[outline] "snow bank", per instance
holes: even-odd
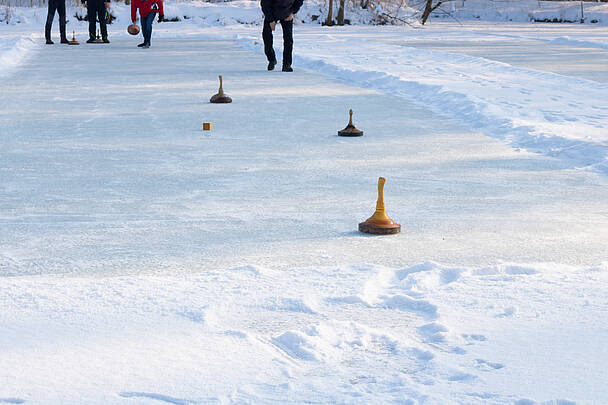
[[[446,3],[431,15],[431,20],[446,19],[465,21],[475,20],[483,21],[533,22],[587,23],[601,25],[608,25],[608,4],[585,1],[581,10],[581,2],[569,1],[508,0],[504,1],[471,0],[461,1],[457,0]]]
[[[25,37],[15,36],[9,36],[0,38],[0,77],[7,76],[12,72],[29,57],[31,53],[36,47],[40,46],[38,37],[34,35],[24,36]]]
[[[608,4],[604,3],[599,3],[583,2],[581,7],[581,2],[551,2],[546,1],[538,3],[542,6],[529,12],[530,20],[540,22],[567,22],[582,23],[580,22],[602,25],[608,25]]]
[[[608,25],[608,4],[584,4],[582,18],[580,4],[576,2],[562,1],[515,0],[503,2],[489,2],[485,0],[468,0],[463,2],[455,1],[446,3],[432,14],[429,24],[434,20],[453,19],[464,21],[507,21],[528,22],[532,21],[547,22],[581,22],[600,25]],[[257,1],[239,0],[235,1],[215,3],[195,2],[167,2],[165,11],[168,18],[183,20],[199,18],[211,23],[219,23],[225,25],[230,23],[249,24],[261,24],[263,18]],[[403,5],[396,5],[390,2],[371,2],[367,9],[362,9],[357,2],[347,2],[345,6],[345,20],[347,24],[354,25],[381,24],[412,25],[419,26],[420,10]],[[326,20],[328,12],[327,2],[318,0],[306,0],[297,16],[299,22],[304,23],[321,24]],[[338,7],[334,8],[334,22],[337,17]]]
[[[120,403],[124,400],[154,400],[171,404],[304,403],[456,403],[530,404],[543,403],[599,403],[604,401],[606,321],[604,284],[608,281],[607,265],[589,268],[529,263],[501,263],[479,268],[457,267],[427,262],[405,267],[355,266],[301,268],[257,274],[249,271],[217,271],[178,277],[57,278],[46,276],[4,278],[0,286],[0,382],[0,402],[54,405]],[[318,304],[315,311],[286,311],[284,307],[267,305],[268,301],[292,302],[314,296]],[[384,304],[396,302],[425,301],[434,307],[432,320],[416,307]],[[344,298],[349,295],[362,297],[358,303]]]
[[[554,44],[570,45],[574,46],[591,48],[608,49],[608,41],[600,42],[602,41],[596,41],[576,39],[571,38],[567,36],[561,36],[550,41],[550,42]]]

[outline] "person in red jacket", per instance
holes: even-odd
[[[137,15],[136,14],[137,8],[139,11],[142,29],[141,29],[144,40],[145,41],[137,46],[139,47],[149,49],[152,31],[152,24],[157,12],[158,14],[158,23],[162,22],[164,18],[163,4],[163,0],[131,0],[131,14],[132,22],[135,23]]]

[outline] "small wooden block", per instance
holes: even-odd
[[[210,122],[204,122],[203,125],[203,130],[206,131],[211,131],[212,129],[212,123]]]

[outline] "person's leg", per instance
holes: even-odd
[[[66,13],[65,0],[56,0],[58,4],[57,5],[58,15],[59,13],[60,30],[61,42],[64,43],[68,43],[67,37],[66,34]]]
[[[92,3],[92,0],[88,0],[87,3],[87,16],[89,23],[89,36],[90,36],[89,40],[94,40],[96,37],[96,8],[95,4]]]
[[[151,12],[146,18],[146,27],[147,27],[145,36],[144,41],[146,45],[150,46],[151,37],[152,33],[152,27],[154,19],[156,15],[156,12]]]
[[[137,46],[142,47],[147,44],[146,43],[147,29],[146,22],[146,18],[140,17],[141,31],[143,42]]]
[[[148,31],[148,16],[141,18],[141,29],[143,37],[143,45],[146,46],[147,46]]]
[[[281,24],[283,33],[283,44],[284,48],[283,53],[283,62],[282,60],[283,67],[290,67],[292,63],[293,39],[293,20],[289,21],[285,21],[281,20]]]
[[[265,19],[263,25],[263,30],[262,34],[264,45],[264,50],[267,57],[268,61],[276,64],[276,56],[273,47],[273,35],[272,30],[270,26],[270,21]]]
[[[48,2],[47,17],[45,28],[45,38],[47,43],[52,43],[51,38],[51,30],[56,8],[56,1],[54,0],[49,0]]]
[[[102,39],[107,39],[108,37],[106,20],[105,15],[106,11],[105,4],[104,2],[101,2],[98,7],[98,12],[100,24],[101,36]]]

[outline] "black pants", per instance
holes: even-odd
[[[283,60],[282,62],[284,66],[290,66],[292,63],[293,39],[293,20],[289,21],[285,21],[281,20],[280,22],[282,27],[284,48],[283,53]],[[269,62],[272,61],[276,61],[276,56],[273,47],[273,34],[270,25],[270,21],[265,19],[264,22],[262,35],[263,37],[265,53]]]
[[[103,39],[107,38],[107,28],[105,16],[106,10],[104,2],[100,1],[92,0],[87,0],[87,12],[89,24],[89,30],[90,38],[95,39],[96,37],[96,19],[98,18],[100,22],[101,36]]]
[[[45,28],[45,36],[46,40],[51,40],[51,32],[52,24],[56,10],[59,15],[59,24],[61,39],[66,39],[66,13],[65,0],[48,0],[48,10],[46,23]]]

